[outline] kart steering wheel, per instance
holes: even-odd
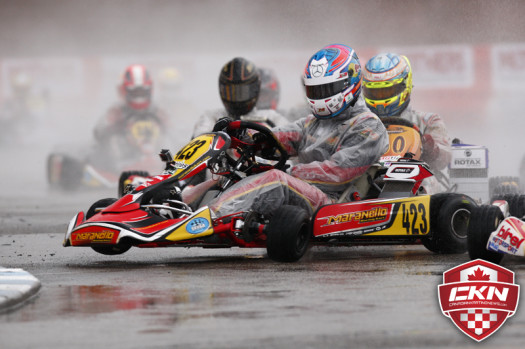
[[[258,123],[247,121],[236,120],[231,122],[225,127],[224,131],[230,135],[232,142],[230,148],[236,149],[243,161],[233,158],[227,154],[226,157],[230,165],[239,167],[237,169],[249,175],[273,169],[284,170],[289,156],[283,145],[279,142],[270,129]],[[268,160],[277,161],[275,164],[263,164],[259,163],[255,160],[255,156]],[[247,130],[258,131],[250,137]]]

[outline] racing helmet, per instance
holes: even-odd
[[[127,67],[122,77],[122,82],[120,86],[120,91],[126,102],[131,108],[139,110],[149,108],[151,101],[152,87],[153,83],[149,73],[143,65],[138,64],[134,64]]]
[[[259,71],[254,64],[246,59],[237,57],[226,63],[221,70],[219,77],[219,88],[220,96],[224,106],[230,115],[237,118],[250,112],[255,107],[260,91],[260,78]]]
[[[361,66],[357,55],[351,47],[339,44],[333,44],[325,47],[313,55],[309,60],[306,66],[303,76],[307,101],[315,117],[321,119],[328,119],[337,116],[347,108],[354,105],[358,98],[361,90]]]
[[[399,116],[404,109],[408,106],[412,89],[412,73],[410,63],[407,57],[389,53],[383,53],[372,57],[365,65],[363,76],[363,92],[367,106],[379,117],[394,116]]]
[[[279,82],[275,73],[272,69],[266,68],[259,68],[259,72],[261,81],[261,85],[259,97],[256,106],[259,109],[272,109],[276,111],[280,96],[280,86]]]

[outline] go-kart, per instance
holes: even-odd
[[[129,117],[123,129],[123,133],[110,138],[107,143],[88,146],[70,145],[66,146],[62,145],[57,147],[47,158],[46,167],[47,180],[51,189],[68,190],[103,188],[116,188],[122,171],[130,171],[129,174],[138,174],[149,177],[149,173],[158,173],[163,169],[158,160],[158,149],[164,141],[161,126],[157,119],[146,114],[137,114]]]
[[[166,165],[164,172],[128,186],[120,199],[110,198],[95,202],[86,213],[80,212],[70,221],[63,246],[87,246],[102,254],[120,254],[132,247],[197,246],[213,248],[246,247],[266,248],[270,259],[283,262],[297,261],[302,257],[310,245],[391,244],[422,243],[430,250],[437,253],[460,253],[466,251],[466,234],[470,213],[475,204],[468,196],[454,193],[427,195],[421,185],[423,180],[432,175],[426,163],[416,159],[422,146],[419,132],[414,125],[389,125],[390,150],[377,166],[373,166],[363,175],[352,182],[337,203],[322,206],[311,217],[304,209],[284,204],[269,217],[250,211],[244,211],[218,217],[208,208],[207,203],[244,177],[270,170],[286,170],[287,152],[270,130],[260,124],[244,121],[232,121],[223,130],[199,135],[173,157],[166,149],[159,154]],[[177,184],[190,178],[207,168],[224,179],[221,186],[206,193],[198,203],[189,205],[183,201]]]
[[[468,230],[468,251],[471,259],[483,259],[495,263],[500,263],[504,255],[525,256],[525,223],[523,219],[525,215],[525,195],[515,194],[505,194],[494,197],[492,203],[478,206],[472,211],[471,220]]]

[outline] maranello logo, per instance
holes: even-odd
[[[492,334],[500,328],[508,317],[514,315],[517,307],[519,295],[519,285],[514,284],[514,272],[500,266],[477,258],[477,260],[462,264],[443,273],[443,284],[438,286],[438,292],[440,304],[443,314],[451,319],[457,327],[467,335],[479,342]]]

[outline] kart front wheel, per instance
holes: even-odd
[[[113,245],[101,244],[95,245],[91,245],[91,248],[95,251],[101,254],[108,255],[116,255],[124,253],[129,250],[132,246],[131,244],[122,242],[117,243],[119,244]],[[106,198],[97,201],[90,207],[86,213],[86,220],[92,217],[102,209],[109,206],[118,200],[114,198]]]
[[[495,231],[504,218],[503,214],[498,206],[486,205],[478,206],[472,213],[468,231],[468,251],[470,259],[483,259],[493,263],[499,263],[503,257],[503,254],[496,252],[488,251],[486,247],[491,233]]]
[[[294,262],[299,260],[305,253],[308,247],[311,237],[310,221],[307,213],[304,209],[294,206],[284,205],[277,210],[270,221],[267,230],[267,250],[269,258],[275,261],[282,262]]]
[[[432,236],[423,238],[422,241],[424,246],[432,252],[444,254],[463,253],[467,251],[467,234],[471,212],[477,205],[471,198],[465,195],[453,193],[434,194],[431,198],[431,224]]]

